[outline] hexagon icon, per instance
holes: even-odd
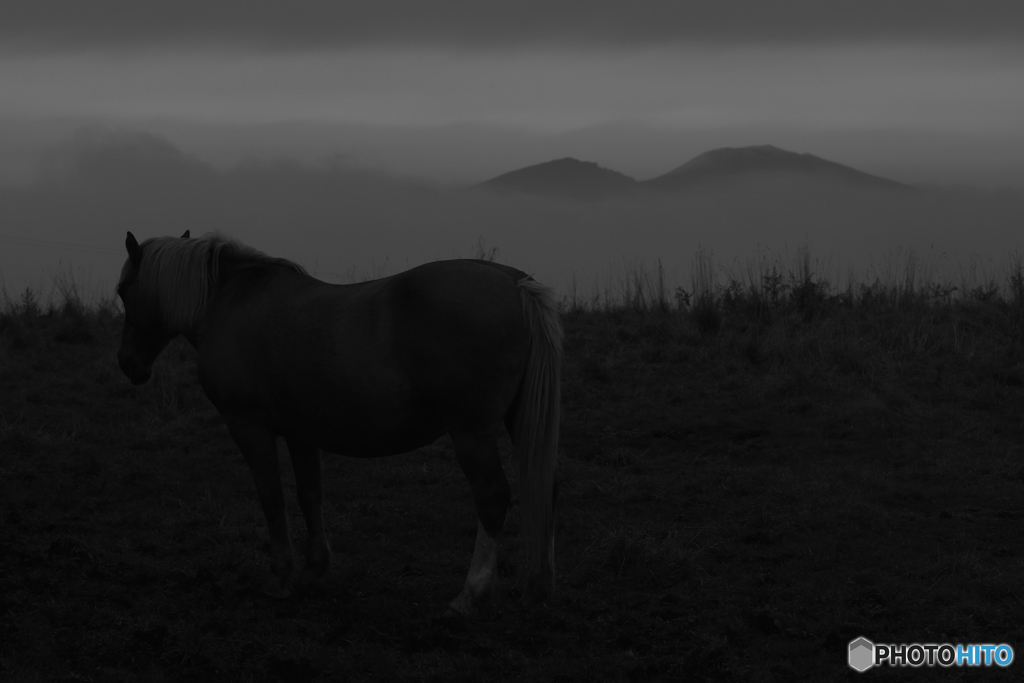
[[[863,672],[872,667],[874,663],[874,644],[862,636],[849,643],[848,660],[849,666],[859,672]]]

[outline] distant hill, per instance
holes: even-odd
[[[847,166],[806,153],[802,154],[781,149],[771,145],[763,145],[735,148],[721,148],[702,153],[681,166],[661,176],[637,184],[642,187],[663,192],[680,192],[702,185],[737,179],[755,180],[760,177],[799,176],[863,188],[901,190],[912,190],[912,186],[863,172]]]
[[[581,200],[595,200],[611,196],[627,194],[637,186],[637,180],[618,172],[603,168],[594,163],[568,157],[526,167],[503,174],[483,183],[479,187],[495,190],[514,191],[528,194],[557,196]]]
[[[795,192],[813,192],[829,186],[856,190],[875,189],[898,191],[913,191],[915,187],[868,173],[806,153],[791,152],[771,145],[762,145],[734,148],[720,148],[703,153],[666,174],[644,181],[638,181],[624,174],[569,157],[530,166],[509,172],[482,183],[478,187],[537,195],[555,196],[580,200],[595,200],[644,191],[676,194],[700,188],[731,186],[738,182],[748,189],[779,181]]]

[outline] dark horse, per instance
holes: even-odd
[[[474,553],[464,589],[450,605],[457,613],[472,614],[494,591],[498,545],[511,495],[495,441],[503,424],[513,440],[520,476],[521,513],[528,568],[524,600],[545,601],[553,591],[553,487],[558,435],[562,330],[551,291],[517,269],[479,260],[436,261],[384,279],[343,286],[320,282],[295,263],[268,255],[217,234],[189,240],[188,230],[182,238],[162,237],[139,243],[129,231],[126,241],[128,255],[117,289],[126,313],[118,359],[121,370],[135,385],[148,381],[153,362],[173,337],[181,334],[196,348],[198,376],[205,393],[223,417],[252,472],[270,534],[273,577],[265,590],[282,598],[292,592],[295,584],[324,575],[331,559],[323,523],[320,449],[364,458],[404,453],[450,433],[459,463],[471,486],[479,523]],[[286,440],[309,536],[306,571],[295,577],[276,444],[279,436]]]

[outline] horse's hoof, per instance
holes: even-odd
[[[489,620],[495,618],[498,612],[493,595],[489,593],[475,599],[465,590],[456,599],[451,602],[445,614],[445,618],[454,617],[477,620]]]
[[[528,610],[537,610],[546,609],[550,607],[553,600],[552,596],[542,597],[525,591],[519,603]]]
[[[468,618],[476,615],[478,609],[468,592],[465,590],[451,602],[448,607],[445,614],[445,618],[454,617]]]
[[[311,570],[308,568],[301,572],[296,578],[295,583],[302,586],[308,586],[315,583],[325,575],[326,571]]]
[[[301,573],[300,580],[304,582],[310,582],[320,578],[328,572],[331,564],[331,552],[329,546],[325,545],[321,548],[312,548],[307,551],[305,566]]]
[[[447,621],[454,621],[463,620],[467,618],[468,616],[450,605],[446,610],[442,618]]]
[[[277,577],[273,577],[265,583],[262,589],[262,593],[267,596],[277,599],[285,599],[289,597],[293,594],[293,588],[291,582],[287,580],[283,580]]]
[[[551,600],[553,596],[553,582],[551,578],[543,578],[540,576],[533,576],[527,582],[522,597],[522,603],[528,607],[535,607],[546,606]]]

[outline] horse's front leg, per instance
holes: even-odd
[[[253,419],[228,417],[227,422],[230,433],[244,456],[252,473],[269,531],[271,550],[271,570],[273,575],[264,588],[264,592],[274,597],[283,598],[291,594],[293,583],[293,553],[284,500],[279,464],[276,437]]]
[[[323,489],[321,467],[321,452],[319,448],[304,444],[293,438],[286,438],[295,476],[298,499],[305,518],[308,534],[306,567],[299,579],[299,583],[305,583],[323,576],[329,568],[331,551],[324,528],[322,508]]]

